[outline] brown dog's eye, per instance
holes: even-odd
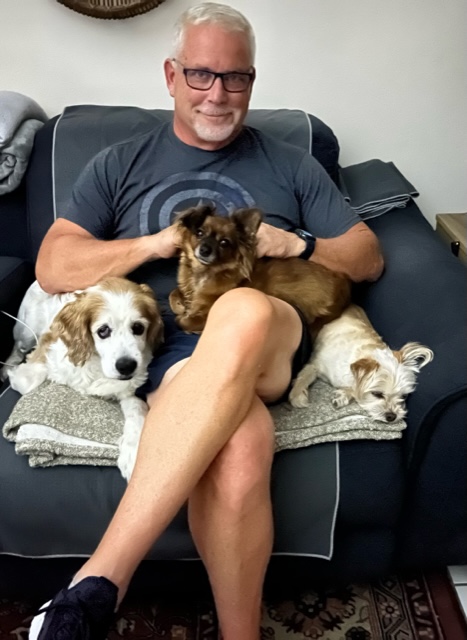
[[[223,248],[227,248],[231,246],[231,242],[227,239],[221,239],[219,243],[219,245]]]
[[[132,324],[131,329],[134,335],[138,336],[143,335],[145,328],[143,324],[139,322],[136,322]]]
[[[198,229],[196,232],[196,237],[203,237],[204,233],[202,229]]]
[[[107,325],[103,325],[97,329],[97,335],[102,339],[104,339],[109,338],[112,332],[111,328]]]
[[[371,392],[373,396],[380,399],[384,398],[384,394],[381,392],[374,391],[372,392]]]

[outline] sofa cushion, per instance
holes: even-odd
[[[26,183],[24,179],[17,188],[0,196],[0,256],[13,256],[23,258],[28,258],[30,251],[28,234],[24,232],[26,228]]]
[[[333,553],[333,535],[329,539],[328,502],[321,489],[322,470],[335,465],[336,454],[346,481],[341,481],[341,472],[337,477],[342,498],[331,515],[344,529],[361,527],[385,530],[393,529],[398,519],[403,489],[403,480],[399,441],[387,442],[347,442],[337,445],[332,443],[285,451],[276,455],[272,475],[272,491],[275,519],[275,539],[274,552],[280,554],[315,556],[325,559]],[[30,557],[87,556],[96,547],[125,489],[125,482],[116,467],[66,466],[45,468],[30,468],[26,457],[16,455],[13,443],[0,438],[0,552]],[[149,553],[149,558],[168,560],[197,557],[187,524],[186,510],[182,509]],[[0,394],[0,424],[4,423],[20,396],[6,384]],[[329,540],[318,549],[315,545],[317,540],[325,540]]]
[[[150,110],[128,106],[77,105],[66,108],[58,120],[55,127],[53,169],[55,218],[70,199],[72,188],[82,170],[90,159],[105,147],[149,131],[158,123],[170,121],[174,113],[169,110]],[[257,128],[273,137],[302,148],[315,156],[332,176],[337,172],[338,150],[337,140],[331,130],[319,119],[300,110],[279,109],[275,110],[262,109],[257,110],[252,109],[245,120],[248,125]],[[70,148],[74,151],[71,155]]]

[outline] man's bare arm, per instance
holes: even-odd
[[[354,282],[360,282],[366,280],[374,281],[378,279],[384,269],[384,261],[380,249],[378,239],[364,222],[359,222],[345,233],[335,238],[317,238],[315,248],[310,260],[323,265],[332,270],[344,273]],[[285,231],[262,222],[258,232],[258,256],[265,255],[284,258],[300,255],[305,248],[305,242],[294,233]]]
[[[43,241],[39,253],[36,266],[36,276],[42,288],[49,293],[58,293],[77,290],[90,286],[107,276],[125,276],[143,263],[155,259],[172,257],[177,251],[175,228],[170,226],[157,234],[137,238],[105,241],[97,239],[83,228],[68,220],[58,219],[50,228]]]
[[[310,259],[335,271],[341,271],[350,277],[352,281],[356,282],[377,280],[382,274],[384,267],[384,262],[377,237],[367,226],[364,222],[359,222],[345,233],[335,238],[323,239],[317,238],[315,250]]]

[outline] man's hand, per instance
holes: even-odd
[[[181,240],[178,225],[176,224],[172,224],[153,236],[157,248],[155,251],[155,258],[170,258],[175,256],[180,248]]]
[[[257,257],[267,256],[279,258],[297,257],[304,251],[306,244],[304,240],[300,238],[293,232],[289,232],[266,223],[262,222],[257,233]]]

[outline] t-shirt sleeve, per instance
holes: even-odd
[[[317,160],[308,154],[304,154],[296,175],[296,182],[297,195],[301,208],[301,221],[303,228],[317,237],[328,238],[340,236],[362,219],[353,211],[327,173]]]
[[[63,212],[59,212],[59,216],[71,221],[83,228],[98,239],[112,239],[115,223],[115,218],[112,205],[113,201],[112,175],[116,175],[112,169],[113,159],[110,147],[102,151],[89,161],[78,178],[73,188],[71,196]]]

